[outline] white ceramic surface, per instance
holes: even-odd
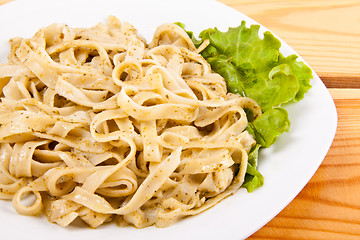
[[[10,201],[0,201],[0,216],[1,236],[12,237],[12,239],[101,239],[180,239],[225,239],[229,240],[246,238],[264,225],[275,216],[295,197],[311,178],[324,158],[331,144],[336,131],[337,119],[336,108],[329,93],[317,75],[313,73],[314,77],[311,82],[313,86],[302,101],[286,106],[291,122],[291,128],[289,132],[282,135],[275,144],[268,149],[262,150],[260,155],[259,168],[265,179],[265,185],[252,193],[247,193],[245,189],[240,190],[214,207],[196,216],[185,219],[165,229],[160,229],[153,227],[142,229],[136,229],[132,227],[120,228],[113,224],[107,225],[94,230],[77,225],[63,228],[49,222],[43,217],[30,217],[18,215],[13,208]],[[201,30],[215,26],[222,30],[239,25],[243,19],[249,24],[256,24],[256,22],[237,11],[215,1],[209,0],[183,0],[179,1],[159,0],[136,0],[132,1],[116,0],[63,0],[59,1],[37,0],[16,0],[0,7],[0,63],[5,63],[7,54],[9,50],[8,40],[15,36],[30,37],[41,27],[56,22],[66,23],[75,27],[89,27],[105,20],[108,15],[114,15],[123,21],[127,21],[134,25],[144,37],[150,40],[156,27],[162,23],[179,21],[185,23],[187,28],[198,34]],[[295,53],[283,40],[281,50],[284,55]],[[268,30],[261,26],[260,32]]]

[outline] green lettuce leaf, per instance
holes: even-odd
[[[296,94],[294,101],[296,102],[299,101],[304,98],[305,93],[311,88],[310,80],[313,76],[312,75],[312,70],[306,65],[302,62],[301,61],[297,61],[298,56],[297,56],[293,54],[287,57],[286,58],[281,55],[280,54],[279,60],[279,64],[285,64],[290,67],[290,72],[295,76],[296,76],[299,83],[299,90]]]
[[[258,152],[261,146],[262,145],[256,144],[251,150],[249,154],[248,159],[247,169],[244,182],[242,186],[242,187],[246,188],[248,192],[252,192],[255,189],[262,186],[264,183],[264,179],[260,172],[257,170],[258,160]]]
[[[273,36],[269,31],[264,34],[264,39],[260,39],[258,33],[259,29],[259,25],[252,25],[249,29],[245,25],[245,21],[242,21],[241,25],[235,28],[231,28],[226,32],[220,32],[217,28],[204,30],[199,35],[202,41],[209,38],[211,47],[206,48],[202,53],[205,58],[214,57],[221,55],[225,55],[236,68],[243,71],[245,75],[252,75],[255,69],[259,73],[263,73],[266,69],[278,60],[279,52],[278,50],[281,45],[280,41]]]
[[[253,74],[245,75],[244,72],[238,70],[224,55],[222,55],[215,57],[209,57],[206,59],[210,64],[213,70],[223,76],[227,83],[228,92],[237,93],[253,99],[260,105],[263,112],[265,112],[275,106],[278,106],[282,104],[293,100],[299,90],[299,83],[296,77],[292,74],[290,74],[290,67],[285,64],[279,65],[267,71],[269,71],[266,76],[262,73],[258,73],[254,70]]]
[[[227,82],[229,91],[235,93],[239,93],[244,96],[254,99],[261,107],[263,112],[287,102],[300,100],[311,86],[309,81],[312,77],[310,68],[303,63],[296,60],[298,56],[294,55],[284,57],[279,50],[282,43],[269,32],[265,32],[263,38],[259,38],[259,25],[252,25],[248,28],[243,21],[239,27],[231,28],[225,32],[221,32],[217,28],[204,30],[200,34],[201,41],[208,39],[211,44],[200,53],[210,64],[213,70],[222,75]]]
[[[274,108],[266,112],[259,117],[254,121],[248,123],[247,131],[253,135],[257,143],[266,148],[270,146],[275,143],[278,136],[285,132],[289,131],[290,123],[287,112],[284,108],[278,107],[279,108]]]

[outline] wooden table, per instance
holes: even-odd
[[[360,0],[354,0],[301,0],[286,1],[282,0],[219,0],[222,2],[242,12],[267,27],[292,46],[314,69],[328,88],[335,102],[338,113],[338,129],[333,143],[326,157],[318,170],[308,184],[288,206],[272,220],[248,239],[292,239],[335,240],[360,239]],[[11,0],[0,0],[1,5]]]

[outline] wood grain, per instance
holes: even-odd
[[[11,0],[0,0],[0,5],[13,1]]]
[[[360,239],[360,89],[331,89],[330,91],[334,99],[338,113],[338,126],[336,135],[333,143],[326,157],[316,173],[307,185],[289,205],[271,221],[248,239],[252,240],[277,239],[326,240],[351,240]]]
[[[219,0],[245,14],[267,27],[290,45],[309,63],[328,87],[360,88],[360,0],[345,0],[341,1],[335,0],[297,0],[293,1],[281,0]]]

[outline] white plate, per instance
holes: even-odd
[[[271,148],[262,151],[260,157],[259,168],[265,179],[265,185],[252,193],[247,193],[245,189],[241,189],[237,192],[212,208],[196,216],[188,218],[165,229],[159,229],[152,227],[141,229],[136,229],[131,227],[120,228],[112,224],[93,230],[76,226],[65,228],[50,223],[43,217],[29,217],[18,215],[9,201],[0,201],[0,217],[1,235],[5,237],[33,239],[41,238],[46,239],[108,239],[112,238],[133,239],[145,238],[150,239],[193,239],[197,238],[206,239],[244,239],[263,226],[277,214],[295,197],[311,178],[324,158],[331,144],[336,131],[337,119],[336,109],[329,93],[317,75],[313,73],[314,77],[311,83],[313,87],[299,103],[286,106],[291,122],[290,132],[283,134]],[[39,28],[54,22],[66,23],[75,27],[89,27],[105,20],[108,15],[113,15],[124,21],[130,22],[149,40],[157,26],[163,23],[180,21],[186,24],[187,28],[197,34],[204,29],[217,26],[221,30],[237,26],[244,20],[249,24],[256,24],[256,22],[237,11],[215,1],[178,0],[174,1],[159,0],[151,1],[144,0],[134,1],[104,0],[93,1],[85,0],[60,0],[56,1],[38,0],[25,1],[16,0],[0,7],[0,62],[5,63],[9,48],[7,41],[13,36],[31,37]],[[281,50],[284,55],[296,53],[283,41]],[[261,32],[268,30],[261,26]]]

